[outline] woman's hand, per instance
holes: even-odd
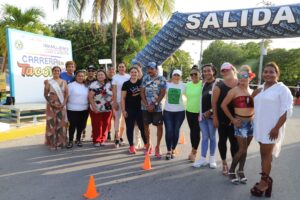
[[[205,111],[207,112],[203,113],[203,115],[205,119],[209,119],[212,115],[212,112],[210,111]]]
[[[128,114],[125,109],[124,111],[123,109],[122,113],[125,119],[126,118],[128,117]]]
[[[279,129],[278,128],[274,128],[270,131],[269,135],[269,139],[272,141],[278,139],[279,133]]]
[[[117,102],[113,102],[112,105],[113,109],[117,111],[119,110],[119,107]]]
[[[156,107],[152,104],[147,106],[146,107],[148,112],[154,112],[155,108]]]
[[[238,128],[242,126],[242,120],[240,119],[234,118],[232,121],[232,122],[234,126],[234,127]]]
[[[218,128],[219,124],[218,118],[215,116],[213,116],[213,124],[215,128]]]

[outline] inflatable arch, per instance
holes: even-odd
[[[163,63],[168,57],[180,47],[185,40],[203,40],[230,39],[234,40],[243,39],[281,38],[296,37],[300,37],[300,4],[295,4],[291,5],[288,5],[272,7],[256,8],[224,11],[218,11],[195,13],[183,13],[175,12],[167,23],[137,55],[135,59],[145,66],[149,61],[154,61],[159,65]]]

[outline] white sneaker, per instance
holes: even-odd
[[[94,147],[100,147],[100,143],[96,143],[95,142]]]
[[[206,158],[202,157],[192,165],[194,166],[192,167],[198,168],[203,167],[207,165]]]
[[[215,162],[215,157],[214,156],[210,156],[209,163],[209,167],[212,169],[216,169],[217,167],[216,160]]]

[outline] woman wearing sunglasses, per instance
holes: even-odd
[[[238,152],[234,155],[228,175],[231,183],[236,184],[241,183],[246,184],[247,180],[244,173],[244,167],[246,160],[247,153],[247,149],[253,137],[253,126],[252,121],[254,113],[254,109],[253,98],[251,97],[252,91],[249,86],[249,82],[256,76],[252,72],[250,67],[246,65],[243,65],[240,70],[238,74],[238,85],[229,91],[222,103],[221,106],[224,112],[234,126],[234,135],[237,140],[238,144]],[[234,107],[234,115],[230,112],[228,106],[231,102]],[[235,169],[239,163],[239,168],[236,175]]]
[[[237,86],[238,82],[236,75],[237,72],[235,67],[231,63],[226,62],[221,65],[221,74],[224,80],[217,83],[213,90],[212,105],[214,115],[213,116],[213,123],[215,128],[218,128],[219,138],[218,146],[223,167],[223,175],[228,176],[228,167],[226,159],[227,149],[227,141],[229,138],[230,144],[230,149],[232,158],[233,158],[238,149],[238,145],[235,137],[234,136],[234,128],[230,120],[223,111],[221,107],[221,104],[226,96],[229,90]],[[229,104],[229,109],[232,115],[234,112],[233,105]]]
[[[190,130],[190,139],[192,148],[191,152],[188,157],[188,160],[194,162],[196,157],[197,151],[200,141],[200,129],[198,119],[200,111],[200,103],[199,105],[201,94],[202,86],[202,82],[200,79],[200,72],[197,67],[193,67],[190,72],[191,81],[186,84],[186,96],[187,100],[186,105],[186,115],[188,123]]]

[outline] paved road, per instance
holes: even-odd
[[[98,191],[102,194],[96,199],[115,200],[190,200],[209,199],[228,200],[259,199],[249,195],[249,190],[259,177],[260,167],[260,158],[258,152],[258,146],[254,140],[250,147],[245,170],[249,180],[247,185],[231,185],[227,178],[221,175],[220,160],[218,155],[218,168],[213,170],[208,168],[197,169],[191,168],[192,164],[186,160],[190,147],[189,140],[186,135],[187,144],[179,145],[180,156],[171,161],[151,159],[153,169],[149,171],[144,171],[139,168],[145,159],[141,151],[135,156],[127,154],[128,145],[119,149],[114,149],[112,144],[101,148],[95,148],[88,142],[81,148],[75,148],[71,150],[49,151],[43,144],[43,135],[0,143],[0,200],[83,200],[82,194],[85,192],[90,175],[94,175]],[[298,200],[300,195],[300,153],[300,107],[295,107],[294,116],[288,121],[286,139],[280,157],[274,160],[272,175],[274,179],[274,190],[272,200]],[[188,135],[188,129],[186,121],[182,129],[184,133]],[[165,144],[163,139],[163,149],[165,153]]]

